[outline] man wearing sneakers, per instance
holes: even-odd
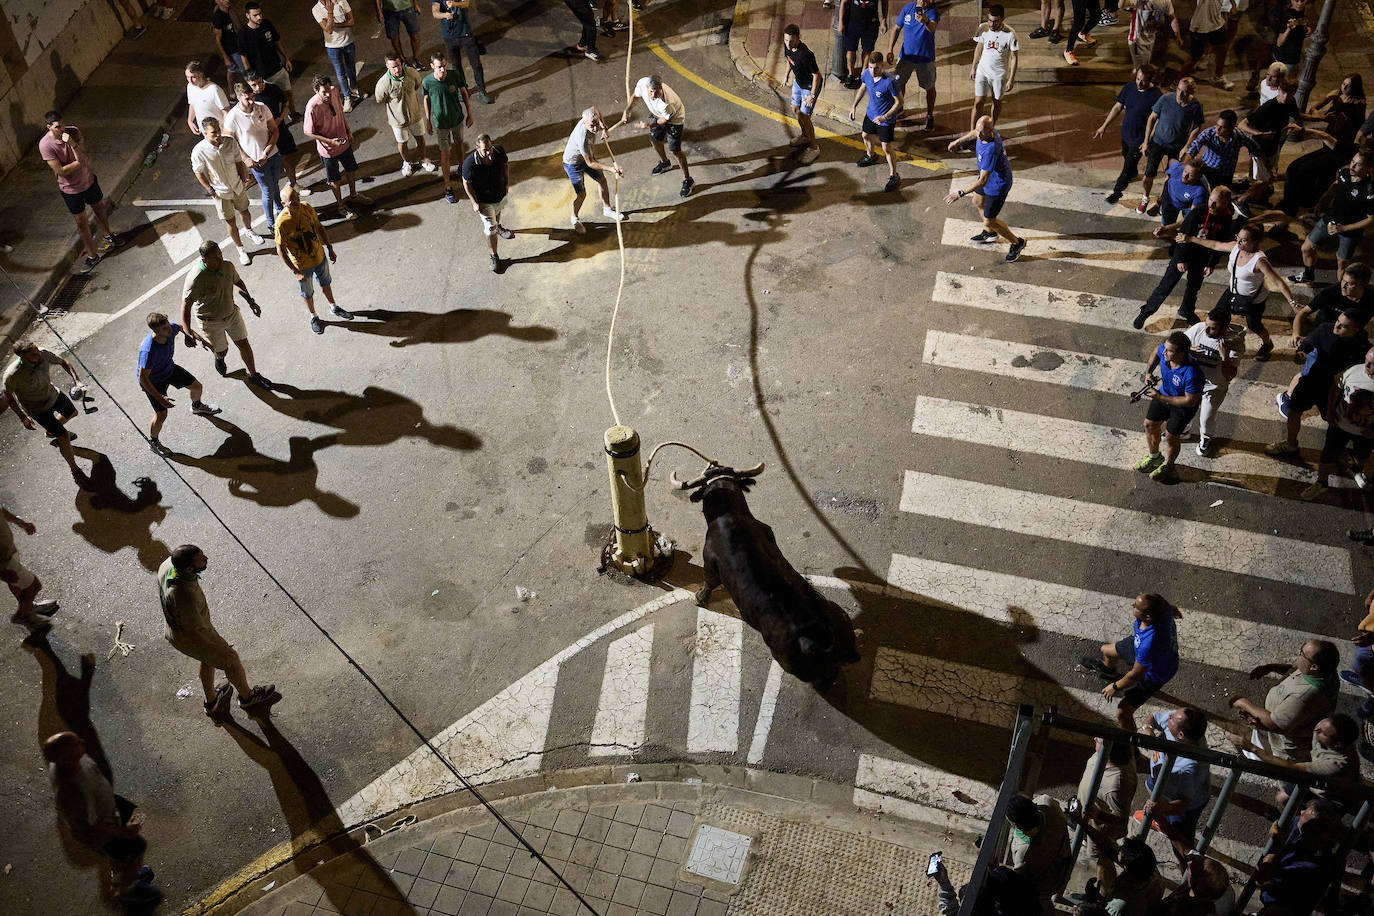
[[[639,128],[648,130],[652,147],[659,157],[659,162],[652,170],[652,174],[661,174],[672,169],[665,151],[673,153],[683,173],[680,197],[690,196],[695,180],[691,177],[686,155],[682,150],[682,140],[685,121],[685,106],[680,97],[655,74],[639,79],[617,127],[627,122],[637,100],[643,100],[651,120],[638,122]]]
[[[844,50],[848,76],[844,83],[845,88],[856,89],[861,79],[861,69],[863,62],[873,54],[879,33],[886,29],[887,15],[887,0],[840,0],[840,8],[836,23],[837,38]]]
[[[424,78],[420,85],[424,100],[426,134],[433,133],[440,151],[440,166],[445,188],[445,199],[452,204],[457,199],[452,186],[451,166],[453,154],[452,150],[456,147],[458,161],[461,167],[464,156],[462,131],[464,126],[471,127],[473,123],[470,96],[461,70],[449,70],[445,54],[437,50],[431,57],[431,73]]]
[[[1204,115],[1202,105],[1194,99],[1195,85],[1191,77],[1180,80],[1174,93],[1163,95],[1156,101],[1145,127],[1145,138],[1141,149],[1146,159],[1141,199],[1136,212],[1145,213],[1150,204],[1150,193],[1161,164],[1178,159],[1182,150],[1202,127]]]
[[[352,148],[353,137],[344,114],[348,109],[347,101],[340,107],[338,92],[328,76],[318,73],[313,80],[314,94],[306,107],[303,129],[305,136],[316,141],[318,152],[325,168],[326,180],[334,194],[335,201],[345,216],[352,217],[357,215],[349,204],[356,202],[365,205],[372,201],[356,192],[357,161]],[[349,187],[349,203],[345,205],[341,192],[342,183],[345,179]]]
[[[159,312],[152,312],[147,316],[146,323],[150,330],[139,348],[138,359],[138,380],[154,411],[154,417],[149,426],[150,448],[161,455],[168,451],[160,442],[159,436],[169,411],[176,403],[166,395],[170,388],[187,389],[190,396],[192,413],[201,416],[212,416],[221,412],[218,406],[202,401],[203,386],[191,373],[175,362],[176,335],[184,332],[180,325],[170,322],[167,315]],[[185,336],[188,346],[194,346],[194,339],[188,332]]]
[[[271,383],[257,372],[253,353],[241,313],[233,298],[234,287],[240,290],[254,315],[261,317],[261,308],[248,291],[236,268],[224,258],[218,245],[210,240],[200,245],[200,257],[189,268],[183,288],[180,324],[185,334],[203,344],[213,353],[215,370],[222,376],[227,376],[226,356],[230,339],[234,342],[249,374],[248,380],[270,391]],[[200,331],[193,329],[191,322],[192,305],[196,308]]]
[[[1173,678],[1180,666],[1175,620],[1182,617],[1178,609],[1159,595],[1142,593],[1133,601],[1131,633],[1114,644],[1100,645],[1100,659],[1089,656],[1083,658],[1079,665],[1112,680],[1102,691],[1103,698],[1120,698],[1116,716],[1119,727],[1128,731],[1136,731],[1133,712]],[[1130,666],[1125,675],[1121,675],[1116,666],[1119,661]]]
[[[356,46],[353,33],[354,15],[347,0],[320,0],[312,7],[311,14],[322,30],[326,53],[336,73],[344,112],[349,112],[362,98],[356,82]]]
[[[934,0],[914,0],[901,9],[889,47],[888,60],[892,62],[899,35],[902,42],[901,54],[895,65],[896,75],[903,88],[910,87],[912,75],[926,96],[926,114],[923,128],[929,132],[934,129],[934,112],[936,101],[935,31],[941,17]]]
[[[1161,279],[1132,322],[1133,328],[1142,329],[1149,318],[1159,309],[1175,288],[1180,279],[1186,278],[1185,289],[1178,311],[1178,316],[1191,324],[1197,323],[1196,300],[1203,282],[1219,259],[1219,255],[1198,244],[1198,240],[1231,241],[1234,237],[1232,230],[1233,219],[1231,210],[1232,194],[1228,187],[1212,189],[1206,207],[1194,207],[1185,216],[1177,231],[1171,250],[1171,256]],[[1181,237],[1189,238],[1188,242],[1181,241]]]
[[[1199,409],[1204,378],[1201,371],[1190,357],[1191,340],[1183,331],[1174,331],[1153,353],[1141,380],[1152,382],[1155,372],[1159,372],[1158,384],[1148,395],[1150,401],[1144,425],[1148,454],[1136,464],[1135,468],[1162,483],[1172,483],[1178,479],[1174,466],[1180,449],[1182,435]],[[1165,452],[1161,454],[1161,438],[1166,444]]]
[[[1212,421],[1228,393],[1230,383],[1238,374],[1238,360],[1244,349],[1244,332],[1231,326],[1231,311],[1222,303],[1209,310],[1205,320],[1190,327],[1186,333],[1190,341],[1190,358],[1202,370],[1204,381],[1199,416],[1199,440],[1195,450],[1201,457],[1214,458]]]
[[[0,580],[4,581],[17,601],[17,608],[10,620],[34,631],[42,630],[51,626],[51,617],[59,608],[58,601],[51,599],[36,600],[42,588],[41,580],[19,561],[11,525],[18,527],[30,536],[36,532],[36,526],[13,513],[6,507],[0,507],[4,519],[0,524]]]
[[[354,319],[354,315],[338,306],[333,296],[330,264],[336,261],[335,251],[327,238],[326,231],[314,208],[300,200],[299,191],[289,187],[283,194],[283,208],[273,229],[278,253],[282,261],[293,273],[298,281],[300,292],[310,316],[309,321],[312,332],[319,335],[324,333],[324,325],[315,313],[313,284],[317,280],[334,316],[346,321]]]
[[[465,54],[473,71],[473,79],[479,100],[485,104],[491,104],[491,99],[486,90],[484,69],[481,59],[481,50],[473,33],[468,15],[472,0],[432,0],[432,17],[440,21],[442,38],[446,49],[450,66],[462,84],[467,84],[460,55]]]
[[[1192,76],[1209,47],[1213,50],[1215,61],[1213,78],[1205,81],[1216,87],[1229,92],[1235,88],[1235,83],[1224,78],[1225,63],[1232,33],[1229,27],[1230,20],[1236,15],[1236,0],[1198,0],[1189,27],[1188,61],[1183,65],[1182,76]]]
[[[1294,457],[1300,454],[1298,440],[1303,414],[1315,407],[1325,419],[1329,396],[1336,374],[1362,361],[1371,344],[1360,320],[1365,316],[1351,308],[1339,314],[1334,322],[1323,322],[1295,345],[1298,353],[1306,356],[1304,368],[1290,383],[1288,390],[1276,396],[1280,413],[1286,421],[1286,438],[1267,447],[1266,453],[1275,457]]]
[[[427,172],[436,172],[436,165],[427,157],[425,136],[426,132],[421,125],[424,113],[419,96],[421,78],[415,69],[407,67],[404,59],[394,52],[386,56],[386,68],[377,81],[374,92],[374,101],[385,106],[387,120],[393,132],[401,162],[400,176],[409,177],[415,168],[407,156],[406,145],[413,136],[416,143],[420,167]]]
[[[1138,174],[1139,164],[1144,154],[1145,129],[1155,102],[1161,97],[1162,91],[1154,84],[1155,68],[1151,65],[1135,68],[1132,81],[1123,86],[1102,124],[1094,133],[1094,139],[1101,139],[1117,113],[1122,113],[1121,140],[1123,166],[1111,192],[1106,198],[1108,203],[1115,204],[1120,200],[1125,190]]]
[[[40,425],[68,465],[73,478],[82,489],[90,487],[88,478],[76,463],[71,443],[76,436],[67,430],[65,424],[76,415],[77,411],[69,396],[52,383],[50,369],[54,364],[63,367],[70,376],[74,385],[80,385],[80,380],[71,364],[53,352],[41,348],[32,340],[22,339],[13,346],[16,358],[3,374],[3,388],[9,404],[26,428],[32,430]]]
[[[514,233],[500,223],[509,185],[508,158],[503,148],[495,144],[489,134],[484,133],[478,136],[474,151],[463,161],[461,170],[463,186],[475,212],[481,218],[490,248],[490,262],[492,271],[499,271],[498,238],[513,239]]]
[[[1098,41],[1090,35],[1091,30],[1099,24],[1101,12],[1098,0],[1072,0],[1073,20],[1069,31],[1067,47],[1063,55],[1065,62],[1075,67],[1078,63],[1074,48],[1080,42],[1091,47]]]
[[[1149,63],[1154,55],[1156,37],[1167,19],[1177,41],[1182,45],[1182,30],[1171,0],[1134,0],[1128,27],[1127,42],[1133,65],[1140,66]]]
[[[1319,246],[1330,238],[1337,238],[1337,270],[1344,270],[1350,263],[1367,227],[1374,222],[1374,169],[1371,165],[1369,152],[1357,151],[1347,166],[1339,169],[1335,180],[1322,196],[1315,209],[1320,216],[1304,241],[1301,250],[1304,268],[1292,277],[1295,282],[1312,284]]]
[[[82,266],[87,272],[98,263],[103,253],[121,244],[121,239],[113,233],[108,220],[108,207],[97,179],[91,168],[91,157],[84,148],[80,131],[75,127],[64,125],[57,111],[48,111],[45,116],[47,130],[39,142],[39,154],[55,174],[62,197],[76,224],[86,255]],[[98,247],[93,237],[86,212],[88,206],[105,234]]]
[[[1026,240],[1017,236],[999,216],[1013,183],[1013,174],[999,134],[994,128],[991,117],[985,116],[978,120],[975,130],[951,142],[948,148],[952,151],[969,142],[974,141],[979,177],[969,188],[952,191],[944,197],[947,204],[970,194],[983,219],[984,230],[970,239],[981,244],[993,242],[1000,236],[1012,244],[1005,261],[1012,262],[1018,260],[1026,244]]]
[[[985,102],[990,96],[991,100],[990,114],[994,125],[1000,113],[1004,94],[1010,93],[1014,85],[1019,56],[1019,48],[1014,31],[1005,25],[1005,10],[1001,4],[991,4],[988,8],[988,20],[974,36],[975,47],[974,60],[970,70],[970,79],[974,84],[974,100],[970,120],[970,130],[975,129],[978,119],[982,114]]]
[[[1326,418],[1328,423],[1321,453],[1316,482],[1301,494],[1303,499],[1313,499],[1325,494],[1331,473],[1340,471],[1347,447],[1360,467],[1355,476],[1356,485],[1363,488],[1369,483],[1364,466],[1374,448],[1374,347],[1366,352],[1362,363],[1351,366],[1336,376],[1327,398]]]
[[[805,146],[807,155],[820,152],[816,142],[812,114],[823,83],[821,69],[811,49],[801,41],[799,25],[789,24],[784,31],[784,53],[793,83],[791,100],[794,114],[797,119],[801,135],[791,144],[795,146]]]
[[[613,220],[621,221],[628,217],[613,208],[609,188],[604,172],[609,170],[622,177],[624,172],[618,165],[602,163],[592,154],[596,134],[607,130],[598,108],[591,107],[584,110],[568,139],[563,156],[563,166],[575,192],[571,210],[571,226],[577,233],[585,233],[585,227],[579,218],[580,208],[586,197],[585,177],[589,176],[599,185],[604,215]]]
[[[208,564],[206,556],[196,545],[177,546],[157,571],[158,594],[165,621],[165,638],[176,650],[200,663],[199,673],[205,696],[204,710],[218,725],[229,718],[229,703],[234,691],[238,691],[241,708],[247,711],[264,710],[282,698],[273,685],[250,687],[240,656],[213,626],[200,579]],[[229,683],[216,687],[216,670],[225,672]]]
[[[193,148],[190,159],[194,175],[203,188],[213,197],[237,252],[240,265],[251,264],[251,257],[243,245],[243,236],[254,246],[262,245],[263,238],[252,230],[252,217],[249,211],[249,198],[246,191],[247,170],[242,149],[235,138],[224,133],[217,118],[207,117],[201,123],[203,139]],[[242,235],[235,215],[243,221]]]
[[[879,143],[889,168],[889,177],[884,190],[890,193],[898,188],[900,181],[897,175],[895,153],[892,146],[895,130],[895,122],[903,102],[903,86],[895,76],[885,73],[885,59],[883,53],[875,51],[870,55],[848,117],[852,122],[858,105],[866,94],[868,98],[865,117],[862,123],[862,138],[866,153],[856,164],[862,168],[877,164],[880,160],[874,153],[874,141]]]

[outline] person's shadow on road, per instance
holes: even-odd
[[[133,482],[137,489],[136,495],[130,496],[118,486],[116,469],[106,455],[97,453],[88,473],[90,484],[89,491],[79,491],[74,502],[82,520],[72,525],[72,531],[103,552],[114,554],[127,547],[137,549],[139,562],[150,572],[155,571],[171,549],[152,535],[152,529],[166,520],[167,510],[161,503],[162,495],[156,483],[147,477],[136,478]]]
[[[435,424],[425,419],[423,406],[401,394],[370,385],[359,396],[332,390],[300,388],[278,382],[269,393],[253,385],[250,390],[268,407],[294,419],[333,427],[341,432],[332,436],[333,444],[353,446],[374,446],[391,444],[405,437],[421,438],[437,446],[466,451],[481,448],[482,441],[477,435],[456,426]]]
[[[499,334],[527,342],[548,342],[558,338],[557,329],[540,325],[514,325],[511,314],[497,310],[460,308],[440,313],[375,308],[353,312],[356,316],[369,319],[375,323],[345,322],[338,326],[353,332],[398,338],[388,342],[391,347],[404,347],[427,343],[443,344],[471,342],[492,334]]]
[[[387,869],[381,866],[365,848],[364,844],[349,836],[320,778],[305,759],[268,716],[254,719],[262,731],[265,741],[234,719],[225,721],[225,728],[247,757],[267,771],[290,833],[293,856],[312,849],[311,859],[328,859],[348,855],[353,869],[361,867],[354,886],[323,877],[317,879],[333,909],[344,913],[350,896],[359,891],[400,902],[399,908],[387,911],[402,914],[416,914],[416,910],[405,901],[405,894],[394,883]]]

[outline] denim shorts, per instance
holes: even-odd
[[[601,170],[588,166],[584,159],[579,156],[575,162],[564,162],[563,166],[567,175],[575,190],[579,194],[583,193],[585,189],[584,176],[589,176],[595,181],[604,186],[605,178]]]
[[[1337,256],[1339,260],[1347,260],[1351,259],[1362,237],[1362,230],[1354,233],[1339,233],[1336,237],[1338,241]],[[1319,246],[1332,237],[1328,229],[1329,217],[1322,215],[1305,239],[1315,246]]]
[[[322,258],[319,264],[302,271],[304,278],[299,281],[300,294],[304,298],[310,298],[314,296],[313,281],[318,280],[320,287],[329,287],[332,282],[329,266],[329,260],[327,256]]]

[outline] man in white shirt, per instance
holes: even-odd
[[[362,97],[357,85],[356,50],[353,33],[354,19],[348,0],[321,0],[312,7],[311,14],[322,30],[326,53],[334,68],[340,93],[343,98],[343,112],[350,112],[353,106],[361,101]]]
[[[237,104],[225,114],[224,129],[240,146],[245,162],[260,188],[262,205],[268,226],[272,224],[281,207],[279,191],[282,163],[277,146],[280,129],[267,106],[256,101],[252,89],[245,83],[235,83]]]
[[[1179,45],[1183,44],[1181,25],[1174,10],[1172,0],[1136,0],[1133,7],[1127,35],[1128,45],[1134,66],[1139,67],[1150,63],[1154,53],[1156,37],[1167,20]]]
[[[650,120],[636,122],[639,128],[648,130],[652,146],[661,161],[650,171],[656,175],[670,170],[671,166],[665,151],[665,147],[675,155],[684,177],[679,196],[688,197],[695,182],[690,174],[688,162],[681,145],[685,122],[685,107],[680,97],[655,74],[640,79],[617,127],[627,122],[637,99],[643,101],[650,115]]]
[[[188,125],[193,134],[201,135],[201,122],[207,117],[221,118],[231,105],[223,89],[217,84],[207,78],[199,61],[192,61],[186,66],[185,75],[187,83]]]
[[[1205,81],[1225,91],[1234,90],[1235,83],[1224,78],[1224,69],[1232,35],[1230,24],[1237,14],[1236,0],[1198,0],[1193,16],[1189,23],[1189,34],[1188,61],[1184,64],[1181,75],[1191,77],[1209,47],[1213,50],[1215,58],[1213,78]]]
[[[609,169],[619,177],[623,175],[623,170],[617,164],[600,162],[595,157],[593,149],[596,134],[606,130],[602,115],[596,107],[589,107],[583,111],[581,117],[573,129],[566,144],[562,163],[574,190],[570,221],[573,230],[582,235],[587,231],[579,217],[580,208],[586,197],[585,178],[589,176],[599,185],[604,215],[608,218],[619,222],[628,218],[614,209],[607,181],[603,173]]]
[[[988,6],[988,22],[974,35],[975,53],[969,77],[974,83],[974,103],[970,120],[970,131],[975,130],[986,100],[991,97],[991,115],[994,126],[1001,110],[1003,95],[1013,89],[1018,63],[1018,46],[1015,34],[1005,23],[1005,9],[1000,3]]]
[[[1364,362],[1350,367],[1336,376],[1328,396],[1326,418],[1328,425],[1320,457],[1316,482],[1301,494],[1302,499],[1315,499],[1326,493],[1331,473],[1340,472],[1348,447],[1359,467],[1353,478],[1362,490],[1369,483],[1365,466],[1374,448],[1374,347],[1366,353]]]
[[[237,251],[240,263],[247,266],[252,259],[244,248],[235,214],[244,220],[244,233],[252,244],[261,245],[265,239],[251,230],[252,221],[246,189],[246,171],[241,148],[235,138],[224,134],[218,119],[209,116],[200,123],[204,138],[193,149],[190,157],[193,171],[197,180],[215,200]]]
[[[1199,439],[1196,449],[1201,457],[1212,457],[1213,420],[1228,392],[1230,383],[1237,375],[1240,352],[1244,350],[1244,329],[1232,326],[1230,309],[1220,305],[1211,309],[1203,322],[1196,323],[1185,332],[1190,342],[1190,358],[1202,371],[1204,380],[1199,416]]]

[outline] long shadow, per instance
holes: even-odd
[[[52,735],[67,729],[75,733],[86,743],[87,752],[113,786],[114,775],[98,733],[90,718],[90,689],[96,665],[94,654],[88,653],[81,656],[79,677],[70,673],[51,645],[49,631],[32,634],[23,641],[23,647],[33,655],[40,668],[42,679],[42,698],[38,718],[38,745]]]
[[[230,494],[265,507],[287,507],[303,501],[313,501],[324,514],[339,518],[353,518],[360,512],[359,507],[338,494],[320,489],[318,485],[319,470],[314,457],[317,452],[337,444],[338,435],[329,435],[311,439],[296,435],[289,439],[289,457],[286,461],[261,454],[255,449],[250,435],[239,427],[219,417],[211,417],[210,422],[229,435],[214,453],[199,457],[173,452],[166,457],[174,463],[195,468],[226,480]]]
[[[270,393],[252,385],[250,389],[266,405],[278,412],[298,420],[334,427],[341,432],[329,437],[333,445],[374,446],[391,444],[407,437],[422,438],[434,445],[456,450],[474,450],[481,447],[481,439],[469,431],[450,425],[436,425],[425,419],[422,405],[397,393],[373,386],[366,387],[361,395],[322,389],[304,389],[278,382]]]
[[[107,456],[100,454],[87,472],[91,483],[91,491],[79,491],[74,502],[82,520],[72,524],[72,530],[100,550],[112,555],[127,547],[135,547],[140,564],[150,572],[155,571],[171,549],[152,534],[152,528],[162,523],[168,512],[161,504],[162,495],[155,482],[144,476],[132,481],[137,488],[137,494],[131,497],[118,486],[116,470]]]
[[[338,326],[352,332],[397,338],[388,343],[397,348],[424,344],[468,343],[493,334],[499,334],[527,342],[547,342],[557,339],[559,333],[553,328],[541,325],[512,325],[513,315],[498,310],[459,308],[440,313],[384,309],[357,310],[354,315],[370,319],[375,323],[346,322]]]
[[[347,855],[352,857],[351,865],[363,869],[356,882],[356,888],[400,902],[398,908],[387,909],[389,913],[417,914],[391,879],[387,869],[381,866],[361,843],[349,836],[319,776],[295,747],[267,716],[254,719],[265,737],[265,741],[232,718],[225,723],[226,730],[247,757],[266,771],[290,832],[293,855],[313,849],[312,858],[327,850],[326,859]],[[354,912],[344,908],[355,887],[332,880],[319,880],[333,909],[339,912]]]

